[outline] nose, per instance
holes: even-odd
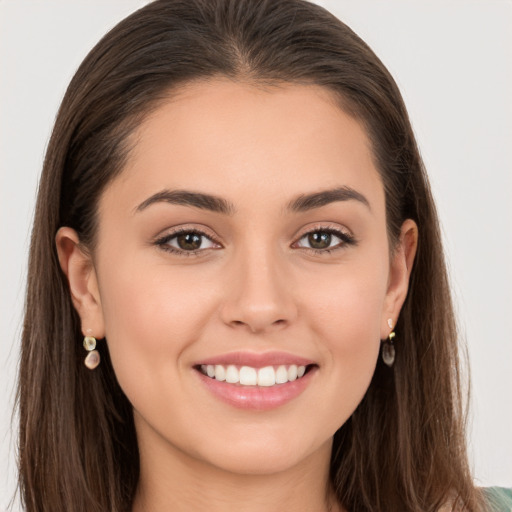
[[[229,281],[226,285],[221,314],[223,322],[233,328],[261,334],[281,329],[293,322],[297,315],[297,306],[293,298],[292,289],[284,255],[280,256],[270,248],[260,247],[255,249],[253,245],[253,248],[242,251],[231,261],[231,271],[229,275]]]

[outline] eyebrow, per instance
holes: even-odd
[[[236,211],[235,206],[230,202],[220,197],[214,195],[184,190],[162,190],[149,197],[136,207],[135,212],[143,211],[153,204],[162,202],[171,204],[189,206],[213,212],[232,216]],[[342,202],[352,200],[358,201],[371,210],[369,202],[364,195],[348,186],[343,186],[334,189],[330,189],[313,193],[300,195],[289,203],[286,209],[296,213],[303,212],[318,208],[336,202]]]
[[[232,215],[235,211],[234,205],[226,200],[222,198],[213,195],[184,190],[163,190],[151,196],[140,204],[136,209],[136,213],[144,210],[153,204],[163,202],[171,204],[189,206],[227,215]]]
[[[303,212],[324,206],[334,202],[342,202],[352,200],[358,201],[371,210],[369,202],[365,196],[352,188],[347,186],[343,186],[333,189],[331,189],[309,194],[304,194],[299,196],[288,204],[288,210],[295,212]]]

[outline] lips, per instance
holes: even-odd
[[[276,352],[257,353],[255,352],[235,352],[208,358],[197,362],[193,366],[210,365],[221,365],[247,366],[255,368],[261,368],[267,366],[292,365],[303,366],[314,364],[313,360],[308,359],[284,352]]]
[[[266,410],[282,406],[297,397],[307,388],[318,368],[313,361],[301,357],[279,352],[258,354],[258,353],[237,352],[207,359],[194,364],[194,368],[202,383],[215,397],[232,406],[243,409]]]

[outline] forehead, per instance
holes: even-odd
[[[375,168],[369,140],[360,123],[342,110],[333,94],[319,86],[283,84],[264,87],[222,79],[217,79],[189,84],[171,93],[145,120],[133,134],[132,149],[123,172],[114,182],[115,188],[123,185],[131,190],[133,204],[164,188],[195,190],[222,195],[231,195],[241,198],[248,196],[253,201],[260,195],[264,201],[279,196],[291,196],[320,189],[344,186],[366,190],[373,201],[380,201],[383,193],[380,178]]]

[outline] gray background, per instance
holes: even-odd
[[[471,459],[478,484],[512,486],[512,386],[510,328],[512,313],[512,99],[512,2],[504,0],[426,1],[331,0],[317,2],[333,11],[371,45],[393,74],[404,95],[438,203],[461,328],[470,356],[473,397],[469,434]],[[140,0],[52,1],[0,0],[0,327],[0,511],[5,508],[15,489],[15,428],[10,428],[26,272],[26,257],[38,175],[56,111],[71,76],[92,45],[121,18],[146,2]]]

